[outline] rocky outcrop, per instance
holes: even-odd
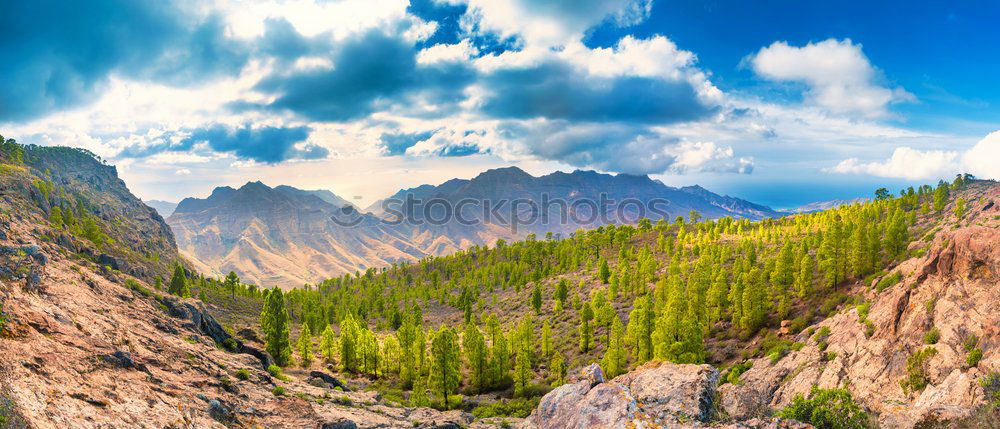
[[[103,269],[83,259],[51,251],[57,244],[40,242],[38,251],[17,246],[17,255],[38,264],[37,254],[49,254],[39,289],[29,289],[22,281],[12,282],[0,277],[0,407],[0,416],[7,418],[0,427],[74,427],[154,428],[177,427],[221,428],[226,427],[311,428],[323,427],[390,428],[439,428],[477,427],[470,414],[459,411],[443,412],[427,408],[404,408],[390,405],[373,392],[340,391],[333,388],[335,377],[324,377],[321,387],[307,383],[310,376],[290,367],[283,378],[269,376],[259,355],[250,356],[247,345],[231,338],[200,302],[188,299],[147,297],[154,288],[140,281],[144,294],[122,286],[102,274]],[[13,243],[31,241],[30,230],[16,219],[3,246],[13,247]]]
[[[524,429],[589,428],[618,428],[695,427],[724,425],[712,420],[717,418],[716,389],[719,378],[719,371],[709,365],[683,365],[667,363],[652,363],[605,382],[600,367],[595,364],[584,368],[579,375],[579,381],[561,386],[544,396],[536,410],[521,424]],[[751,428],[782,427],[803,427],[800,423],[765,419],[758,419],[751,422],[741,422],[739,427]]]
[[[260,362],[262,369],[266,369],[274,364],[273,357],[261,350],[246,344],[228,333],[209,312],[203,302],[193,299],[183,299],[171,296],[165,296],[158,299],[165,306],[172,316],[182,319],[186,321],[185,327],[196,332],[203,334],[210,338],[218,345],[232,352],[243,353],[253,356]]]
[[[856,400],[878,415],[879,425],[885,428],[910,428],[932,421],[948,421],[967,417],[983,404],[983,393],[978,381],[990,370],[1000,367],[1000,288],[1000,219],[989,203],[1000,198],[1000,187],[973,187],[963,197],[970,201],[969,213],[954,230],[947,221],[930,243],[918,240],[912,247],[926,247],[925,255],[904,261],[892,270],[901,273],[903,281],[881,292],[870,288],[862,288],[863,296],[871,305],[864,321],[856,308],[848,308],[794,337],[803,347],[774,363],[767,358],[754,360],[752,368],[743,374],[739,385],[726,385],[720,388],[724,407],[732,417],[744,418],[758,414],[760,409],[776,409],[788,404],[796,394],[807,394],[814,384],[822,388],[846,387]],[[915,392],[905,390],[899,382],[908,375],[907,360],[918,351],[932,346],[937,352],[925,362],[928,386]],[[983,359],[971,366],[967,360],[970,347],[983,350]],[[931,345],[925,343],[924,336],[931,328],[940,332],[940,339]],[[816,332],[827,327],[830,333],[826,339],[816,337]],[[875,328],[871,332],[865,321]]]

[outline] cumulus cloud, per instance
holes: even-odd
[[[902,88],[890,88],[879,83],[879,74],[862,51],[862,46],[847,39],[842,40],[828,39],[821,42],[808,44],[801,47],[791,46],[782,40],[762,49],[747,59],[754,72],[764,78],[778,82],[796,82],[805,84],[808,88],[805,94],[807,102],[823,107],[834,113],[868,117],[883,117],[887,115],[887,108],[890,103],[914,100],[913,96]]]
[[[128,146],[119,153],[119,158],[143,158],[166,152],[181,152],[198,149],[201,144],[216,152],[231,153],[241,159],[270,164],[292,159],[318,159],[328,157],[329,150],[316,144],[304,143],[309,136],[310,128],[305,126],[288,127],[263,126],[254,128],[248,124],[241,127],[231,127],[221,124],[213,124],[202,128],[189,129],[174,133],[166,133],[152,143]]]
[[[631,124],[615,123],[578,123],[567,121],[534,120],[530,121],[507,121],[497,127],[492,137],[508,147],[507,151],[521,152],[539,159],[559,161],[580,168],[589,168],[633,174],[647,174],[703,172],[718,172],[750,174],[753,169],[753,160],[747,157],[737,159],[733,148],[711,142],[697,142],[659,133],[646,127]]]
[[[1000,130],[986,136],[966,151],[920,150],[907,147],[898,147],[887,160],[864,163],[855,158],[845,160],[825,171],[836,173],[844,173],[865,174],[882,177],[901,178],[914,180],[919,179],[931,179],[947,177],[959,173],[968,173],[980,178],[1000,180]]]
[[[946,176],[955,170],[955,162],[958,157],[957,152],[935,150],[931,151],[924,151],[906,147],[897,147],[887,160],[863,163],[856,158],[846,159],[827,171],[838,173],[846,173],[865,174],[882,177],[904,178],[912,180]]]
[[[1000,131],[995,131],[986,136],[970,149],[963,154],[962,158],[963,172],[967,172],[981,178],[1000,180]]]
[[[175,85],[188,85],[217,76],[237,73],[249,58],[245,44],[226,38],[222,19],[217,15],[199,16],[173,3],[145,0],[98,0],[87,2],[44,1],[4,2],[0,6],[0,26],[5,34],[0,40],[0,52],[4,53],[5,62],[0,74],[0,121],[20,121],[39,117],[48,113],[84,105],[93,100],[105,89],[112,74],[141,79],[150,79]]]
[[[467,4],[468,8],[462,21],[469,31],[486,31],[496,33],[503,38],[516,37],[522,40],[527,46],[558,46],[574,40],[579,40],[587,30],[607,20],[611,20],[620,25],[630,25],[640,22],[649,16],[652,0],[567,0],[549,1],[527,0],[498,1],[492,0],[451,0],[450,3]]]
[[[420,96],[421,102],[439,105],[461,101],[461,90],[474,79],[474,72],[462,63],[448,62],[420,65],[417,61],[418,52],[413,43],[395,35],[389,35],[379,30],[373,30],[339,43],[330,56],[333,68],[313,68],[288,72],[277,71],[260,81],[254,88],[275,98],[272,102],[261,104],[240,102],[233,107],[293,112],[311,120],[336,122],[353,120],[412,101],[409,97]]]

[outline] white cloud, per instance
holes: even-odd
[[[970,149],[963,154],[962,161],[963,172],[967,172],[980,178],[989,179],[1000,180],[1000,131],[995,131],[986,136]]]
[[[828,39],[821,42],[808,44],[802,47],[796,47],[780,41],[762,49],[747,59],[755,72],[766,79],[779,82],[797,82],[806,84],[809,88],[805,94],[807,102],[823,107],[833,113],[875,118],[888,116],[887,106],[891,103],[914,100],[913,95],[900,88],[889,88],[878,83],[878,73],[863,53],[861,44],[855,44],[849,39],[842,40]]]
[[[181,176],[185,175],[189,175],[191,174],[191,170],[186,168],[181,168],[183,169],[179,169],[174,173],[177,175]]]
[[[430,64],[442,62],[455,62],[468,60],[479,53],[476,47],[472,45],[468,39],[465,39],[456,44],[438,44],[420,51],[417,56],[418,63],[423,64]]]
[[[855,158],[845,159],[832,168],[824,169],[827,173],[864,174],[881,177],[911,179],[909,180],[947,178],[959,173],[969,173],[979,178],[1000,180],[1000,130],[986,136],[973,146],[965,151],[921,150],[905,146],[896,148],[890,157],[884,161],[862,162]]]
[[[639,23],[649,15],[652,1],[648,0],[603,0],[549,1],[515,0],[506,1],[488,0],[451,0],[452,3],[468,3],[468,10],[463,19],[463,25],[470,30],[474,29],[496,33],[502,38],[518,37],[528,46],[550,47],[563,45],[569,42],[580,40],[587,30],[609,19],[621,25]]]
[[[947,176],[956,170],[957,152],[936,150],[923,151],[907,147],[897,147],[887,161],[862,163],[856,158],[846,159],[827,171],[837,173],[844,173],[865,174],[882,177],[901,178],[913,180]]]

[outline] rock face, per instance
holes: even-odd
[[[560,386],[542,398],[538,407],[524,423],[524,428],[613,428],[662,426],[669,423],[675,424],[682,421],[707,421],[712,411],[715,388],[720,373],[709,365],[680,365],[665,363],[636,370],[609,381],[604,381],[599,366],[592,365],[584,369],[579,382]]]
[[[69,228],[59,228],[51,231],[51,235],[66,251],[85,254],[102,265],[151,281],[157,275],[166,275],[178,256],[172,231],[159,214],[132,194],[117,174],[116,168],[105,164],[87,150],[65,147],[25,146],[24,165],[5,165],[4,173],[0,177],[0,193],[5,210],[23,217],[31,217],[36,224],[43,224],[57,212],[72,211],[79,230],[90,229],[97,232],[87,239],[85,233],[70,233]]]
[[[536,409],[521,425],[522,429],[647,428],[715,427],[736,428],[806,428],[810,426],[798,422],[775,419],[750,419],[738,422],[719,422],[718,405],[715,401],[720,372],[709,365],[685,365],[666,363],[651,363],[605,382],[600,367],[595,364],[584,368],[580,373],[577,382],[560,386],[544,396]]]
[[[879,424],[885,428],[911,428],[926,422],[948,420],[970,416],[983,402],[983,393],[978,381],[990,370],[1000,367],[1000,230],[1000,211],[991,203],[1000,199],[1000,187],[974,183],[963,197],[970,202],[969,212],[956,228],[949,227],[955,218],[949,219],[931,241],[918,240],[913,246],[927,247],[925,255],[904,261],[892,270],[903,274],[900,283],[881,292],[866,287],[862,290],[871,307],[866,319],[875,327],[869,336],[856,308],[850,308],[821,322],[817,328],[829,328],[826,351],[821,351],[816,337],[805,331],[793,338],[805,347],[772,364],[768,358],[755,360],[751,369],[742,375],[740,385],[726,385],[720,388],[725,409],[737,419],[759,414],[763,408],[776,409],[788,404],[796,394],[807,394],[814,384],[822,388],[847,387],[855,399],[879,415]],[[927,361],[928,387],[916,392],[905,392],[900,382],[907,374],[907,359],[917,351],[932,346],[937,353]],[[967,363],[967,345],[984,351],[982,361],[970,367]],[[940,331],[940,339],[933,345],[925,344],[924,336],[931,328]]]

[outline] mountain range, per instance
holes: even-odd
[[[206,198],[184,198],[167,219],[176,237],[180,253],[198,270],[218,276],[233,271],[246,281],[268,286],[294,287],[353,272],[447,254],[478,245],[491,245],[500,240],[518,240],[530,234],[566,234],[614,223],[634,223],[641,217],[671,221],[678,216],[688,217],[692,210],[709,219],[724,217],[755,219],[783,216],[782,212],[737,198],[715,194],[699,186],[674,188],[645,176],[603,174],[592,171],[559,172],[535,177],[514,166],[486,171],[471,179],[453,179],[438,185],[425,185],[400,191],[361,210],[329,191],[307,191],[284,185],[273,187],[252,181],[238,188],[218,187]],[[601,206],[602,194],[607,204]]]

